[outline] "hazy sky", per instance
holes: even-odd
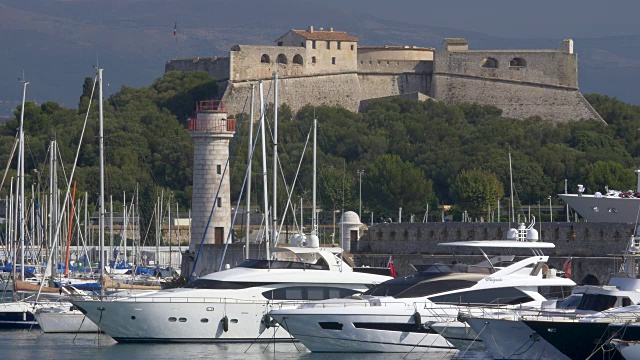
[[[419,24],[439,26],[480,32],[495,36],[508,37],[593,37],[628,34],[640,34],[640,0],[540,0],[532,1],[510,0],[449,0],[445,1],[411,0],[324,0],[332,7],[358,10],[381,18]]]

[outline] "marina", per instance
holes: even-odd
[[[189,9],[191,22],[172,21],[173,57],[162,46],[136,38],[156,32],[146,29],[165,4],[157,3],[143,22],[132,9],[127,19],[117,17],[119,31],[142,30],[128,41],[131,63],[136,52],[164,52],[164,72],[146,87],[117,84],[124,54],[110,55],[74,75],[85,76],[77,106],[40,100],[46,80],[41,71],[24,71],[13,86],[22,98],[9,117],[0,119],[0,359],[308,359],[640,360],[640,176],[639,107],[605,94],[588,94],[578,83],[578,51],[588,69],[615,52],[591,49],[595,40],[582,36],[529,40],[508,37],[498,41],[466,30],[388,26],[350,12],[340,28],[312,26],[297,30],[285,21],[267,30],[262,23],[279,11],[267,11],[248,28],[224,1],[213,15],[187,1],[171,14]],[[92,48],[94,43],[117,48],[98,33],[111,25],[107,18],[132,5],[126,0],[101,14],[103,22],[81,46]],[[41,21],[15,4],[0,7],[25,24]],[[218,33],[201,24],[214,20],[234,22]],[[50,23],[79,26],[60,11]],[[42,5],[42,17],[54,16],[52,10],[69,4]],[[409,39],[417,45],[386,45]],[[620,46],[604,31],[609,47]],[[53,61],[56,44],[46,45]],[[297,4],[311,15],[311,4]],[[82,25],[98,23],[91,16]]]

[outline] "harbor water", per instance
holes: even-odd
[[[232,344],[204,344],[198,343],[176,344],[119,344],[105,334],[46,334],[37,329],[30,330],[0,330],[0,339],[1,359],[13,360],[24,359],[54,360],[63,359],[90,359],[94,360],[135,359],[171,360],[184,359],[266,360],[271,359],[293,360],[297,359],[312,360],[325,359],[366,360],[421,359],[426,360],[449,359],[453,356],[454,352],[380,354],[328,353],[312,353],[299,343],[253,344],[240,343]]]

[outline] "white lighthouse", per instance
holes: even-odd
[[[193,181],[192,200],[192,220],[190,246],[190,253],[194,258],[202,242],[203,246],[198,260],[197,267],[194,272],[198,277],[214,271],[211,261],[212,244],[223,244],[228,240],[231,223],[229,169],[223,177],[229,153],[229,141],[233,138],[236,128],[236,120],[228,118],[223,102],[215,99],[196,102],[196,115],[194,119],[189,119],[189,131],[194,144]],[[206,227],[213,207],[214,210],[208,228]],[[194,264],[189,264],[190,270]]]

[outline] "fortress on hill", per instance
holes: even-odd
[[[360,110],[367,100],[395,96],[403,96],[418,99],[432,98],[447,103],[472,103],[493,105],[503,110],[503,116],[521,119],[536,115],[557,122],[563,122],[591,118],[603,120],[581,94],[578,84],[578,63],[571,39],[562,40],[557,49],[529,50],[470,50],[468,40],[457,38],[444,39],[443,50],[411,46],[358,46],[358,39],[345,32],[310,28],[306,30],[292,30],[278,38],[273,46],[251,45],[234,45],[226,57],[203,57],[171,60],[166,63],[165,71],[186,71],[203,70],[218,79],[222,98],[230,114],[240,113],[250,92],[250,83],[264,80],[266,93],[276,70],[279,75],[279,102],[287,104],[295,111],[308,104],[341,106],[354,112]]]

